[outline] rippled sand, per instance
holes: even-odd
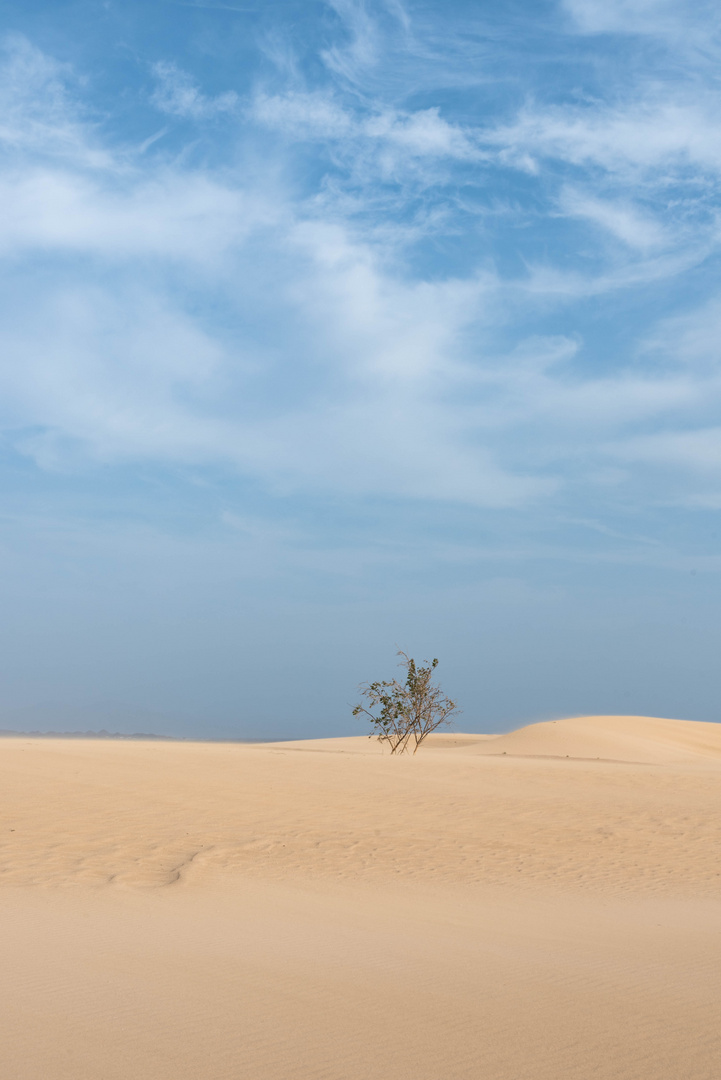
[[[0,1075],[19,1080],[279,1080],[292,1077],[334,1080],[525,1080],[717,1080],[721,1071],[721,726],[639,717],[587,717],[535,725],[504,736],[438,735],[413,758],[393,758],[365,738],[254,745],[11,738],[0,740],[0,916],[4,927],[0,960]]]

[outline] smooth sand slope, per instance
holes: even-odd
[[[721,1067],[721,726],[639,717],[585,717],[539,724],[503,736],[437,735],[413,758],[393,758],[367,738],[247,745],[10,738],[0,740],[0,1077],[15,1080],[371,1080],[592,1080],[718,1080]]]

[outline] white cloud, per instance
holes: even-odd
[[[321,51],[321,55],[326,65],[335,75],[346,79],[351,82],[356,82],[362,74],[377,63],[381,49],[381,36],[376,23],[363,0],[327,0],[328,6],[334,10],[346,29],[349,41],[344,45],[333,45]]]
[[[593,165],[620,176],[628,176],[629,170],[655,173],[651,178],[655,185],[668,183],[669,177],[655,170],[672,167],[679,177],[688,169],[710,170],[714,174],[721,170],[721,126],[716,95],[695,93],[690,98],[681,90],[671,97],[659,88],[639,99],[611,105],[601,102],[594,104],[524,108],[512,124],[485,133],[483,139],[502,148],[503,160],[523,167],[528,155],[559,159],[577,166]]]
[[[77,251],[118,258],[152,254],[164,258],[179,256],[201,266],[218,259],[251,233],[277,220],[277,209],[268,198],[228,186],[208,174],[159,167],[153,176],[137,172],[110,183],[65,169],[29,166],[0,175],[0,252],[19,254],[24,251]]]
[[[584,35],[624,35],[650,39],[656,45],[665,46],[675,57],[676,75],[679,70],[678,61],[682,56],[692,60],[693,67],[700,69],[717,65],[719,53],[719,31],[721,27],[721,13],[714,0],[697,0],[692,5],[684,0],[563,0],[562,6],[569,16],[574,30]]]
[[[712,373],[721,371],[721,301],[721,297],[715,296],[710,302],[689,312],[661,320],[652,333],[640,344],[641,356],[661,357],[663,361],[695,368],[700,373]]]
[[[34,154],[71,159],[76,168],[102,168],[107,166],[112,157],[99,143],[89,118],[84,115],[76,100],[68,91],[67,84],[72,75],[68,68],[48,57],[20,35],[8,35],[0,43],[0,148],[13,155]]]
[[[681,321],[657,331],[679,349],[653,371],[647,362],[655,337],[647,332],[640,372],[620,363],[604,377],[585,367],[582,335],[529,330],[534,312],[677,271],[686,258],[684,224],[669,226],[649,193],[594,183],[592,170],[548,201],[548,210],[596,224],[630,249],[629,259],[597,272],[543,268],[510,280],[482,258],[459,274],[427,275],[401,259],[401,224],[358,226],[358,210],[371,207],[377,170],[421,162],[481,162],[474,131],[445,119],[436,108],[410,111],[375,104],[354,111],[331,93],[287,92],[253,99],[254,122],[295,137],[337,142],[336,164],[348,147],[347,188],[304,203],[274,176],[269,158],[258,171],[191,167],[184,161],[103,149],[96,130],[74,103],[58,67],[22,45],[0,85],[14,87],[12,129],[33,131],[0,176],[0,250],[9,261],[0,331],[2,419],[16,445],[44,467],[137,460],[234,468],[277,490],[453,500],[486,507],[523,506],[554,493],[570,474],[632,483],[635,465],[674,459],[690,470],[707,470],[717,438],[703,411],[721,402],[715,371],[679,360],[713,351],[715,307],[709,307],[703,331]],[[659,162],[689,162],[701,135],[658,130],[673,107],[657,104],[641,116],[654,137],[638,138],[639,111],[597,105],[522,112],[516,123],[489,137],[497,149],[553,157],[627,176],[629,165],[652,172]],[[167,78],[165,108],[204,120],[226,109],[172,72]],[[45,269],[28,302],[18,275],[40,255]],[[683,431],[629,440],[629,427],[662,423]],[[43,102],[48,102],[60,141],[43,119]],[[608,472],[614,457],[630,467]],[[346,214],[344,196],[358,203]]]
[[[212,97],[203,94],[194,79],[172,63],[163,61],[153,64],[153,71],[158,85],[151,99],[156,108],[168,114],[195,120],[208,119],[216,115],[236,111],[239,103],[238,95],[231,91]]]
[[[363,252],[352,252],[329,266],[324,245],[317,261],[311,245],[305,289],[276,307],[297,328],[314,321],[313,342],[327,373],[317,394],[277,404],[272,395],[256,400],[251,408],[231,400],[246,382],[241,343],[223,347],[172,302],[131,287],[109,293],[100,287],[59,291],[35,311],[35,331],[28,330],[26,310],[15,320],[6,312],[0,337],[0,348],[5,359],[1,381],[5,426],[31,432],[16,437],[16,446],[46,468],[73,466],[80,455],[103,462],[147,460],[193,464],[227,463],[282,488],[456,500],[490,506],[516,505],[547,492],[551,481],[516,474],[498,465],[490,451],[474,445],[474,433],[447,393],[452,377],[445,354],[452,347],[453,327],[461,325],[470,299],[454,295],[455,290],[407,289],[380,278]],[[294,357],[312,374],[311,357]]]
[[[115,281],[113,291],[99,287],[58,288],[35,306],[32,325],[27,307],[14,316],[6,310],[0,335],[4,360],[1,373],[4,424],[11,429],[31,429],[32,434],[19,436],[19,445],[43,466],[62,465],[68,450],[73,461],[79,451],[101,461],[149,457],[190,460],[192,447],[203,458],[207,453],[199,430],[204,425],[187,403],[187,392],[206,387],[223,356],[218,345],[178,308],[139,288],[119,288]]]
[[[664,246],[669,242],[669,238],[660,222],[647,213],[641,211],[627,200],[605,200],[567,186],[561,193],[559,202],[561,211],[566,215],[587,220],[608,232],[628,246],[644,252]]]
[[[252,105],[252,114],[258,122],[293,139],[337,139],[351,134],[354,126],[351,116],[327,93],[291,91],[281,95],[257,94]]]
[[[250,111],[257,122],[282,133],[293,140],[313,140],[346,141],[353,152],[356,144],[366,142],[383,148],[394,147],[400,154],[423,158],[478,159],[481,155],[467,132],[443,119],[437,107],[410,113],[387,109],[368,114],[355,114],[345,109],[328,93],[292,91],[279,95],[257,94]]]
[[[625,33],[658,33],[666,31],[680,21],[677,16],[679,6],[677,0],[563,0],[563,6],[573,18],[581,31],[588,33],[616,32]]]
[[[367,138],[383,140],[394,145],[401,151],[422,157],[432,157],[464,159],[472,159],[481,157],[465,131],[443,119],[437,107],[408,114],[387,111],[365,121],[362,129]]]
[[[3,418],[18,447],[46,468],[72,467],[84,459],[106,462],[148,459],[189,464],[228,463],[273,485],[364,493],[458,499],[484,505],[513,505],[546,492],[551,482],[505,470],[462,424],[452,402],[455,341],[482,306],[487,285],[481,282],[403,283],[387,273],[370,247],[352,238],[343,227],[304,220],[291,204],[177,165],[141,169],[128,161],[98,176],[72,169],[72,162],[39,167],[29,159],[1,177],[4,217],[0,224],[1,248],[15,259],[53,252],[58,259],[81,254],[93,263],[59,262],[29,306],[8,290],[0,335]],[[180,268],[195,275],[192,290],[218,289],[240,318],[260,300],[280,327],[276,339],[258,347],[243,331],[232,341],[204,328],[169,281]],[[279,371],[263,367],[280,350],[282,371],[319,389],[276,401]],[[253,246],[257,231],[263,231],[262,247]]]

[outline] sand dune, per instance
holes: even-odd
[[[612,716],[583,716],[536,723],[508,733],[499,735],[438,732],[430,735],[422,745],[421,752],[442,749],[464,754],[558,757],[633,763],[712,762],[721,759],[721,724],[707,723],[649,717],[616,715]],[[309,740],[273,744],[282,747],[304,751],[382,755],[388,752],[377,740],[364,737]]]
[[[706,723],[638,716],[584,716],[533,724],[505,735],[491,736],[473,736],[434,735],[431,745],[456,749],[468,753],[525,755],[649,763],[695,762],[699,763],[721,761],[721,724]]]
[[[372,740],[357,738],[254,745],[6,739],[0,741],[0,915],[5,931],[0,958],[0,1075],[19,1080],[215,1080],[300,1078],[338,1080],[458,1080],[716,1079],[721,1048],[721,726],[643,717],[581,717],[538,724],[504,735],[435,734],[416,757],[393,758]]]

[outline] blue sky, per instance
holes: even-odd
[[[464,707],[461,727],[493,731],[554,715],[608,710],[718,720],[721,497],[721,92],[718,81],[721,18],[715,5],[656,0],[533,2],[124,2],[8,0],[0,56],[0,431],[3,727],[142,729],[217,737],[350,733],[359,729],[349,713],[359,681],[394,674],[394,647],[441,660],[439,676]]]

